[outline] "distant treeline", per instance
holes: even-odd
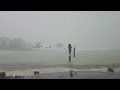
[[[3,36],[1,36],[0,39],[0,50],[23,50],[28,49],[27,46],[26,42],[22,39],[20,38],[13,38],[13,39]]]
[[[29,42],[28,44],[24,39],[20,38],[9,38],[5,36],[0,36],[0,50],[30,50],[43,48],[43,46],[41,42],[37,42],[33,45],[32,43]],[[62,43],[58,43],[53,47],[56,47],[60,49],[60,48],[64,46]],[[44,47],[46,48],[50,48],[53,46],[47,46],[49,47]]]

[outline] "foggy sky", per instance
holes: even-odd
[[[59,42],[69,44],[67,43],[77,44],[80,49],[103,49],[101,48],[108,49],[120,49],[120,12],[118,11],[93,11],[0,11],[0,35],[4,35],[12,38],[16,37],[20,37],[26,40],[27,41],[33,41],[31,42],[40,41],[44,43],[51,44],[53,44]]]

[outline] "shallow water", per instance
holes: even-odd
[[[68,51],[0,51],[0,64],[5,63],[33,63],[48,64],[52,65],[59,64],[67,64],[69,63],[68,56]],[[120,64],[120,50],[96,50],[92,51],[88,50],[77,50],[76,53],[76,57],[73,57],[73,52],[72,55],[72,63],[75,64],[84,65],[95,64],[99,65],[104,64]]]

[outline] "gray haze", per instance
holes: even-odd
[[[12,38],[16,37],[20,37],[26,40],[26,41],[30,41],[34,42],[39,41],[43,42],[45,44],[52,44],[59,43],[59,42],[68,44],[69,43],[76,44],[78,45],[80,49],[120,49],[120,12],[112,11],[114,12],[104,11],[100,12],[100,11],[75,11],[0,11],[0,35],[4,35]]]

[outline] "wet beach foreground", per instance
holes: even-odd
[[[27,64],[27,66],[21,65],[21,67],[25,67],[28,69],[19,68],[18,70],[19,65],[17,65],[16,70],[11,70],[9,67],[9,70],[1,70],[0,73],[0,79],[120,79],[120,66],[118,65],[90,65],[92,66],[88,65],[60,65],[52,66],[46,65],[43,67],[39,65],[35,67],[35,64],[34,66],[33,64],[34,68],[29,68]],[[29,66],[31,67],[31,65]],[[5,69],[7,69],[6,67]]]

